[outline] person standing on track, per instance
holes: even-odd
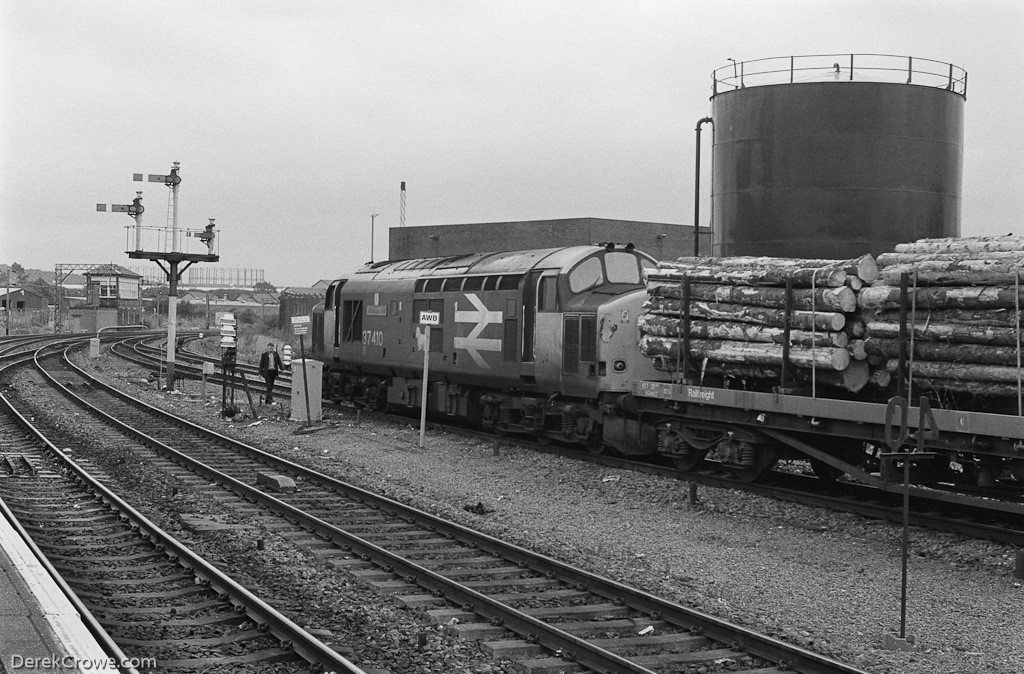
[[[266,405],[273,405],[273,385],[278,373],[283,367],[279,354],[276,351],[272,342],[267,345],[267,351],[263,353],[260,360],[259,371],[260,375],[265,379],[267,387],[264,400]]]

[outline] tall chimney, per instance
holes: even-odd
[[[404,227],[406,218],[406,185],[405,181],[401,181],[400,204],[400,227]]]

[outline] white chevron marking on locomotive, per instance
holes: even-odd
[[[482,301],[473,293],[467,293],[466,298],[476,307],[476,311],[459,311],[457,301],[455,305],[455,323],[475,323],[474,327],[466,337],[454,337],[454,348],[466,350],[480,368],[491,368],[479,352],[484,351],[500,351],[502,347],[502,340],[478,337],[487,325],[503,321],[503,311],[490,311]]]

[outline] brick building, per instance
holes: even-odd
[[[581,245],[605,242],[632,243],[640,250],[658,259],[670,259],[693,254],[693,226],[686,225],[584,217],[580,218],[404,227],[389,229],[389,260],[455,255],[477,252],[501,251]],[[710,246],[701,241],[701,252],[709,250]]]

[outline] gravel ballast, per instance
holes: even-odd
[[[607,468],[516,447],[513,442],[430,432],[426,449],[417,448],[418,432],[413,425],[364,416],[357,427],[355,411],[329,409],[320,431],[296,435],[299,424],[277,415],[254,425],[251,419],[221,420],[219,398],[197,401],[198,383],[182,382],[180,394],[156,393],[141,370],[106,354],[86,368],[130,394],[276,454],[513,542],[874,672],[991,672],[1008,674],[1024,671],[1024,616],[1020,610],[1024,589],[1013,577],[1014,550],[1007,546],[913,528],[907,627],[921,646],[912,652],[882,650],[882,637],[899,628],[901,529],[889,524],[731,491],[702,488],[698,506],[687,506],[687,484],[673,479]],[[479,502],[494,510],[483,516],[464,509]]]

